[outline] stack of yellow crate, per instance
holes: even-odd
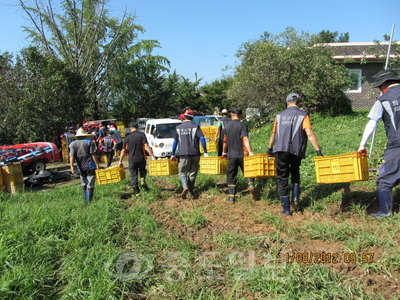
[[[214,141],[210,141],[206,142],[207,152],[209,153],[213,152],[217,152],[218,150],[218,142],[213,140]],[[200,144],[199,149],[200,147],[200,153],[204,153],[204,150],[202,146]]]
[[[358,152],[352,152],[340,155],[321,157],[323,156],[318,156],[314,157],[315,166],[316,170],[316,179],[317,183],[339,183],[348,182],[369,180],[368,159],[366,156],[362,156],[362,153]]]
[[[67,146],[65,137],[62,137],[61,143],[62,149],[62,158],[64,162],[68,162],[68,144]]]
[[[267,178],[276,176],[276,169],[275,156],[268,154],[254,154],[256,155],[248,156],[244,156],[244,177],[249,178]]]
[[[214,141],[215,139],[215,135],[218,127],[216,126],[211,126],[203,127],[203,126],[199,128],[202,130],[204,137],[207,141]]]
[[[125,171],[123,167],[117,166],[113,166],[115,167],[110,167],[106,169],[96,170],[96,176],[97,184],[101,185],[106,184],[118,182],[122,181],[125,177]]]
[[[172,161],[169,159],[162,159],[160,160],[150,160],[149,163],[149,175],[152,176],[165,176],[178,174],[178,162],[176,161]]]
[[[116,122],[117,128],[120,132],[121,137],[125,137],[126,136],[124,123],[122,121],[118,121]]]
[[[1,171],[0,174],[0,193],[5,191],[4,190],[5,187],[3,183],[3,178],[2,180],[3,177]]]
[[[17,163],[19,164],[15,164],[3,166],[0,167],[1,169],[2,179],[5,186],[6,191],[12,194],[14,194],[23,190],[23,176],[21,163]]]
[[[203,127],[204,126],[200,127],[206,140],[207,152],[217,152],[218,150],[218,143],[219,142],[215,141],[215,135],[218,127],[216,126],[211,126]],[[201,145],[200,148],[200,152],[204,154],[204,150]]]

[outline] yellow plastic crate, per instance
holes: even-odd
[[[244,156],[244,177],[249,178],[261,178],[276,177],[276,168],[275,157],[271,155],[267,154],[256,154],[252,156]]]
[[[97,158],[99,158],[99,162],[102,163],[107,163],[107,156],[106,155],[102,155]]]
[[[2,166],[0,167],[1,169],[1,174],[13,174],[22,173],[22,168],[21,163],[15,163],[17,164],[13,164]]]
[[[62,158],[64,162],[68,162],[68,150],[62,150]]]
[[[7,186],[13,185],[17,185],[23,183],[23,177],[22,168],[20,163],[16,164],[13,164],[0,167],[1,168],[2,180],[2,184],[4,184]]]
[[[21,192],[23,192],[24,188],[24,184],[23,182],[19,182],[19,183],[6,184],[5,187],[5,191],[9,193],[14,194]]]
[[[97,184],[101,185],[106,184],[118,182],[122,181],[125,177],[125,172],[123,167],[116,166],[105,169],[97,170],[96,171],[96,176]]]
[[[340,155],[323,157],[319,156],[314,157],[315,166],[316,172],[316,179],[317,183],[337,183],[369,180],[368,163],[368,158],[364,156],[359,152],[351,152],[349,153]]]
[[[204,137],[205,138],[211,141],[215,140],[215,135],[218,127],[213,125],[211,126],[204,127],[202,126],[199,128],[202,130]]]
[[[125,131],[125,127],[122,123],[122,125],[117,125],[117,129],[119,130],[121,137],[125,137],[126,136]]]
[[[217,152],[218,150],[218,142],[213,140],[213,141],[206,142],[207,152],[209,153],[213,152]],[[204,153],[204,150],[202,146],[200,144],[199,149],[200,147],[200,153]]]
[[[210,157],[200,157],[200,173],[204,174],[215,175],[226,175],[227,170],[228,160],[225,160],[218,156],[214,156]]]
[[[149,175],[152,176],[162,176],[173,175],[178,174],[178,162],[176,161],[174,162],[169,159],[164,159],[160,160],[153,160],[149,161]]]

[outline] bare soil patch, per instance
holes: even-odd
[[[160,179],[156,184],[160,189],[174,191],[172,196],[162,201],[153,202],[149,205],[155,217],[163,230],[173,233],[196,246],[199,251],[218,251],[221,247],[216,241],[219,236],[232,233],[249,238],[253,238],[257,241],[254,246],[254,251],[259,254],[279,249],[279,253],[287,253],[292,256],[298,253],[331,254],[337,254],[342,261],[338,263],[322,263],[333,271],[342,274],[349,282],[357,280],[366,292],[373,294],[380,294],[386,299],[392,299],[396,295],[400,297],[400,272],[396,271],[389,274],[383,270],[373,271],[359,263],[343,262],[344,254],[350,252],[343,241],[331,242],[324,240],[313,240],[303,236],[300,241],[281,230],[275,225],[265,221],[262,216],[263,212],[269,212],[282,221],[282,226],[294,227],[315,222],[327,222],[331,224],[339,224],[345,222],[356,225],[366,221],[371,226],[377,226],[377,220],[372,219],[365,220],[351,209],[351,202],[359,200],[345,198],[344,203],[336,203],[329,206],[327,211],[320,213],[307,210],[294,212],[291,217],[280,214],[282,209],[280,203],[275,201],[254,201],[245,192],[240,193],[236,203],[232,204],[225,201],[227,196],[224,192],[217,195],[211,195],[203,190],[196,199],[182,199],[177,189]],[[200,210],[207,220],[202,226],[187,227],[178,215],[180,211],[190,211],[194,209]],[[383,256],[382,249],[375,247],[363,250],[374,254],[373,261],[380,261]],[[280,244],[276,245],[271,236],[279,233]],[[368,211],[379,209],[376,201],[368,207]],[[256,264],[263,264],[262,260],[258,259]],[[351,192],[350,189],[342,192]],[[221,187],[222,192],[226,189]],[[240,249],[230,249],[234,251]]]

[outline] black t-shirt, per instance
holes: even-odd
[[[128,154],[128,159],[130,163],[133,162],[140,162],[147,159],[146,154],[145,156],[144,144],[148,143],[147,139],[144,133],[137,131],[133,131],[125,138],[123,146],[123,149],[127,149],[126,150]]]
[[[222,133],[222,137],[226,137],[228,148],[228,158],[244,158],[244,152],[241,138],[248,136],[248,130],[247,125],[239,120],[230,120],[232,121],[226,122],[225,127]]]

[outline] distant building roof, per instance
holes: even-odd
[[[318,47],[331,48],[334,53],[333,59],[341,61],[347,58],[352,59],[358,61],[364,58],[368,61],[375,61],[380,62],[386,59],[387,52],[389,44],[388,42],[381,42],[377,44],[373,42],[350,42],[346,43],[335,43],[317,44],[313,46]],[[394,57],[394,54],[390,54],[390,57]]]

